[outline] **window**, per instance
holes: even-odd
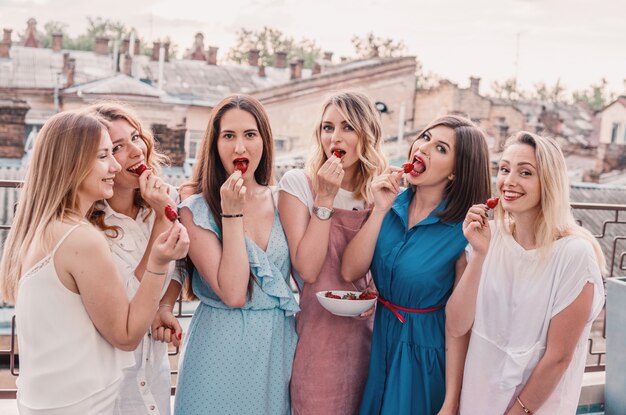
[[[187,130],[185,134],[185,146],[186,158],[185,163],[191,166],[195,163],[200,149],[201,142],[203,137],[203,131],[193,130]]]
[[[616,143],[617,139],[618,132],[619,128],[619,123],[613,123],[612,127],[611,138],[611,144]]]

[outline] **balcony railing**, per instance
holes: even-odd
[[[579,223],[593,233],[600,243],[607,260],[607,272],[604,279],[609,278],[626,276],[626,217],[625,219],[626,205],[587,203],[572,203],[571,207]],[[589,342],[586,372],[605,371],[605,341],[606,337],[604,311],[603,311],[593,325]],[[13,202],[16,198],[15,194],[7,197],[3,190],[17,189],[21,183],[20,181],[0,181],[0,242],[4,242],[6,230],[10,228],[10,218],[12,218]],[[16,358],[19,354],[16,348],[16,336],[15,317],[11,321],[9,348],[4,350],[0,349],[0,359],[9,361],[8,372],[15,376],[19,375],[16,362]],[[192,314],[183,310],[183,302],[180,298],[174,312],[177,317],[183,319],[191,318]],[[0,399],[4,398],[15,399],[15,388],[0,389]],[[179,349],[172,349],[169,354],[173,358],[179,354]],[[173,365],[172,374],[173,378],[178,374],[177,365]],[[2,223],[3,209],[10,212]],[[172,395],[175,391],[175,386],[172,386]]]

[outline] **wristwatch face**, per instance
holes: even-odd
[[[333,210],[329,208],[323,207],[313,207],[313,213],[321,220],[328,220],[332,216]]]

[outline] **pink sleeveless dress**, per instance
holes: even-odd
[[[291,394],[293,415],[339,414],[348,415],[357,414],[367,377],[373,321],[373,317],[366,320],[358,320],[354,318],[335,316],[321,306],[316,297],[317,291],[338,290],[364,290],[367,285],[366,275],[353,284],[344,282],[340,274],[341,257],[346,246],[360,229],[367,217],[369,210],[354,211],[334,208],[331,224],[328,253],[317,281],[312,284],[305,283],[301,291],[300,304],[301,311],[296,315],[296,328],[299,340],[296,348],[291,381]]]

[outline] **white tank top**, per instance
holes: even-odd
[[[116,384],[122,376],[122,369],[134,364],[133,354],[116,349],[102,337],[90,319],[80,295],[68,290],[60,281],[54,265],[54,255],[67,236],[77,228],[78,224],[65,233],[50,253],[24,274],[20,280],[16,304],[16,316],[19,350],[18,400],[24,405],[32,409],[57,408],[75,403]]]

